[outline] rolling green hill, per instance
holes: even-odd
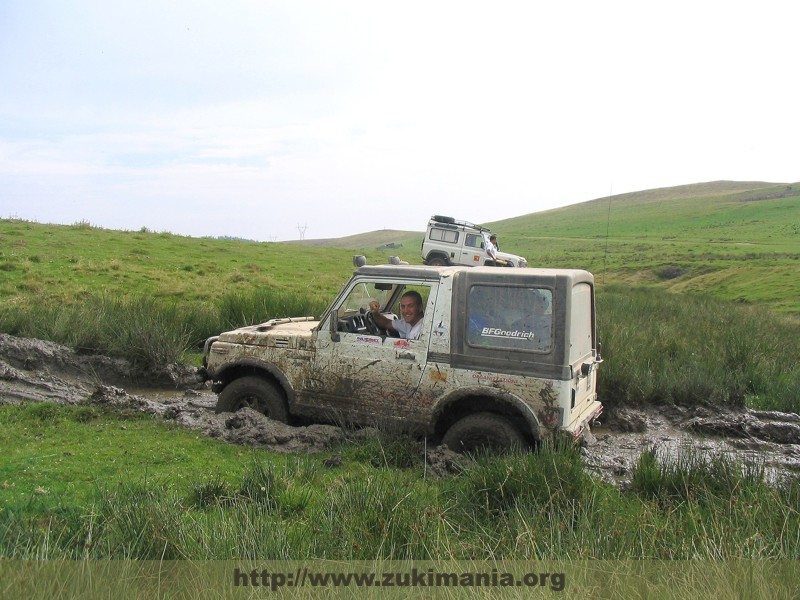
[[[586,268],[594,273],[599,284],[653,285],[674,292],[706,293],[725,300],[768,305],[780,313],[800,314],[800,184],[720,181],[623,194],[486,224],[499,234],[502,249],[526,256],[531,266]],[[263,286],[278,287],[290,292],[313,293],[320,289],[335,289],[351,272],[351,254],[365,253],[371,262],[384,262],[388,255],[397,255],[414,264],[422,261],[419,253],[425,222],[418,232],[379,230],[336,239],[308,240],[286,244],[184,237],[165,233],[108,231],[83,223],[70,226],[46,225],[15,220],[0,220],[0,300],[30,296],[56,298],[69,302],[97,288],[112,293],[134,289],[154,296],[204,301],[217,297],[221,292]],[[316,283],[309,289],[309,278]]]
[[[771,305],[777,312],[800,314],[800,191],[800,184],[720,181],[622,194],[537,213],[485,224],[498,234],[503,250],[525,256],[531,266],[586,268],[594,273],[599,283],[657,286],[674,292],[702,292],[726,300]],[[358,251],[373,250],[393,244],[390,251],[413,263],[422,261],[418,251],[425,231],[423,222],[419,233],[388,230],[375,231],[333,240],[312,240],[297,243]],[[470,215],[452,215],[468,220]]]
[[[780,312],[800,314],[800,202],[800,185],[729,182],[716,182],[619,195],[495,223],[491,225],[500,236],[505,250],[525,255],[531,265],[582,267],[594,272],[600,283],[613,283],[653,285],[677,292],[703,292],[722,299],[753,303],[767,303]]]
[[[339,238],[332,238],[305,240],[296,240],[285,243],[296,245],[300,245],[312,247],[324,247],[363,251],[378,249],[397,252],[401,252],[405,255],[418,254],[424,231],[419,232],[383,229]]]

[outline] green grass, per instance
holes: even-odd
[[[455,478],[428,478],[421,460],[407,461],[408,449],[389,436],[381,437],[379,453],[387,459],[372,464],[357,455],[368,447],[355,439],[330,452],[311,456],[288,456],[228,445],[147,417],[127,417],[86,407],[29,405],[0,407],[0,434],[9,457],[0,468],[0,556],[19,559],[224,559],[447,560],[715,559],[758,558],[797,560],[800,556],[800,487],[774,488],[765,484],[760,470],[713,458],[711,467],[697,456],[679,457],[675,463],[660,462],[652,452],[643,454],[630,489],[622,491],[589,478],[579,453],[572,448],[544,446],[535,454],[479,458]],[[327,467],[323,460],[336,451],[343,457],[340,466]]]
[[[737,408],[747,405],[754,408],[800,412],[800,323],[779,316],[762,307],[721,302],[707,296],[689,295],[666,295],[658,290],[644,288],[632,289],[621,286],[607,286],[598,298],[598,329],[603,348],[604,361],[598,383],[600,398],[609,409],[619,405],[672,404],[687,406],[703,405]]]
[[[352,270],[351,252],[322,248],[291,247],[281,244],[185,237],[164,233],[111,231],[82,225],[65,226],[40,224],[15,220],[0,220],[0,269],[5,275],[0,283],[0,297],[9,302],[22,302],[34,296],[69,303],[102,293],[118,296],[132,293],[158,298],[179,299],[187,304],[204,303],[233,291],[248,291],[255,287],[273,288],[300,293],[341,284]]]
[[[630,489],[619,490],[591,479],[583,470],[579,456],[565,449],[545,448],[535,455],[482,459],[455,478],[431,480],[414,442],[390,437],[354,441],[319,456],[283,456],[257,449],[227,445],[152,417],[105,412],[94,406],[65,407],[33,404],[0,408],[0,556],[16,558],[379,559],[671,559],[800,558],[799,485],[782,488],[766,485],[757,466],[702,461],[691,454],[666,463],[650,453],[643,454]],[[599,393],[604,405],[663,403],[800,410],[800,318],[798,279],[800,203],[796,190],[755,183],[721,182],[611,197],[604,199],[493,224],[504,250],[526,255],[532,265],[588,268],[598,283],[598,327],[605,359],[599,375]],[[351,250],[295,245],[187,238],[164,233],[107,231],[82,223],[66,227],[0,219],[0,332],[54,340],[147,364],[187,359],[205,337],[233,327],[281,316],[318,314],[351,273]],[[370,262],[382,262],[391,253],[417,263],[421,233],[402,242],[410,251],[367,251]],[[341,456],[341,466],[328,467],[324,461],[334,452]],[[382,237],[372,235],[368,243],[375,248]]]

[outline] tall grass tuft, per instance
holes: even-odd
[[[581,501],[588,487],[589,480],[584,468],[582,459],[577,449],[544,441],[536,452],[506,457],[485,456],[458,480],[459,504],[469,507],[473,513],[491,519],[510,510],[548,511],[557,506]]]
[[[756,307],[725,303],[704,297],[666,294],[658,290],[611,287],[598,296],[598,332],[603,345],[604,364],[597,378],[601,400],[608,408],[621,404],[670,403],[685,405],[749,406],[795,412],[800,411],[800,347],[796,342],[800,332],[800,325]]]
[[[186,352],[198,347],[206,338],[225,330],[264,321],[274,317],[320,315],[325,305],[316,297],[296,297],[287,293],[259,289],[248,293],[235,292],[220,297],[217,306],[193,305],[184,308],[175,300],[139,295],[116,297],[110,295],[88,296],[79,303],[67,303],[50,300],[32,300],[0,307],[0,330],[14,335],[52,340],[74,348],[124,358],[141,367],[158,367],[180,361]]]
[[[106,306],[109,317],[107,342],[113,355],[126,357],[135,364],[145,366],[158,366],[178,362],[189,345],[192,333],[185,325],[178,305],[174,302],[158,301],[152,298],[142,297],[119,300],[101,300],[101,309]]]
[[[219,325],[223,329],[227,329],[260,323],[273,318],[290,317],[315,316],[319,317],[325,306],[324,300],[320,299],[316,290],[306,295],[301,295],[272,288],[257,288],[246,292],[232,292],[224,295],[217,301]]]
[[[643,497],[665,500],[672,502],[690,501],[707,502],[711,499],[756,495],[759,489],[765,482],[764,466],[756,462],[740,463],[725,455],[712,454],[690,447],[680,449],[674,456],[660,457],[656,449],[650,449],[643,452],[634,468],[631,488]]]
[[[108,488],[101,491],[92,531],[97,526],[101,542],[105,547],[101,552],[110,558],[119,559],[167,560],[185,558],[181,548],[181,522],[184,511],[179,498],[169,490],[160,489],[148,483],[120,482],[114,489]]]

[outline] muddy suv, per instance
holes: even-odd
[[[523,447],[560,431],[576,437],[602,412],[596,393],[596,372],[600,359],[595,334],[594,284],[592,274],[582,270],[445,267],[384,265],[360,267],[318,320],[308,317],[276,319],[210,337],[204,350],[204,371],[218,394],[218,412],[250,407],[284,423],[293,420],[371,425],[420,433],[460,451],[486,446],[497,448]],[[401,339],[378,327],[367,306],[376,299],[383,314],[394,319],[402,294],[414,290],[421,295],[424,309],[423,326],[419,339]]]
[[[491,264],[491,260],[485,251],[489,240],[490,230],[481,226],[465,221],[459,221],[451,217],[435,215],[429,220],[426,233],[421,250],[422,257],[426,265],[437,266],[454,265],[477,266]],[[506,260],[509,266],[518,267],[527,267],[527,260],[523,257],[498,251],[497,257]]]

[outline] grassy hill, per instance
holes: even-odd
[[[800,279],[795,274],[800,266],[800,184],[718,181],[616,195],[537,213],[485,224],[498,234],[503,250],[526,256],[531,266],[586,268],[593,272],[600,284],[648,285],[674,292],[705,293],[724,300],[768,305],[778,312],[800,316]],[[393,245],[390,251],[413,263],[420,262],[419,249],[424,232],[422,223],[420,232],[382,230],[331,240],[310,240],[296,243],[311,246],[367,251]],[[468,220],[470,215],[452,215]]]
[[[314,247],[323,247],[362,251],[373,250],[383,250],[401,252],[405,255],[418,254],[424,232],[419,232],[385,229],[337,238],[330,238],[306,240],[296,240],[285,243]]]
[[[766,303],[779,312],[800,315],[800,282],[795,274],[800,266],[800,185],[730,182],[715,182],[620,195],[494,223],[492,227],[500,236],[504,249],[527,256],[529,264],[548,266],[577,266],[591,270],[601,283],[651,285],[675,292],[703,292],[722,299],[750,303]]]
[[[598,284],[646,285],[670,291],[709,294],[720,299],[768,305],[778,312],[800,316],[800,279],[796,275],[800,262],[800,185],[721,181],[623,194],[487,224],[499,235],[502,249],[526,256],[532,266],[587,268],[595,274]],[[408,231],[382,230],[331,240],[309,240],[287,244],[183,237],[167,233],[110,231],[82,223],[71,226],[47,225],[16,220],[0,220],[0,300],[14,304],[36,297],[69,304],[98,293],[120,296],[133,291],[156,298],[195,303],[211,303],[224,294],[269,287],[323,302],[351,273],[353,252],[366,253],[371,262],[383,262],[392,254],[414,263],[421,262],[419,250],[423,234]]]

